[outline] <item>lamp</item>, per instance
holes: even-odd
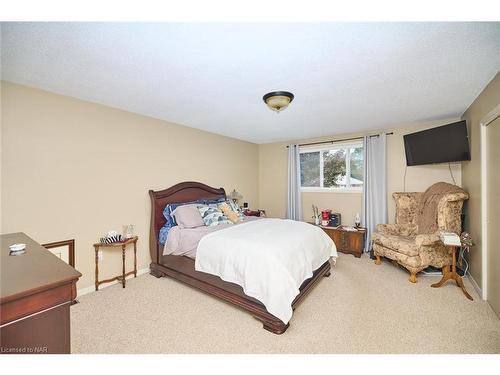
[[[243,198],[243,196],[241,194],[234,189],[233,190],[228,196],[228,198],[232,200],[236,203],[239,202],[237,201]]]
[[[263,96],[263,100],[269,108],[279,113],[279,112],[287,107],[293,100],[295,96],[291,92],[283,91],[275,91],[266,94]]]

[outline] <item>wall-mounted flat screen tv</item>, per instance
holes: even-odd
[[[409,166],[440,163],[455,162],[467,160],[471,160],[467,130],[466,121],[462,121],[410,134],[404,135],[404,140],[407,164]]]

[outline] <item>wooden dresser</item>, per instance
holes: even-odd
[[[70,304],[76,297],[76,283],[81,274],[47,250],[24,233],[0,234],[1,259],[0,274],[0,353],[24,353],[28,354],[47,353],[70,353]],[[9,245],[16,243],[26,243],[26,253],[19,255],[10,255]]]
[[[346,230],[343,226],[335,227],[320,226],[329,236],[335,243],[338,251],[341,252],[351,254],[359,258],[363,252],[366,231],[363,227],[357,230]]]

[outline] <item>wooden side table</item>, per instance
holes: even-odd
[[[265,210],[258,209],[256,210],[244,209],[243,212],[245,216],[249,216],[264,217],[266,216]]]
[[[355,230],[348,230],[342,226],[336,227],[322,226],[318,226],[323,229],[328,236],[333,240],[339,252],[355,255],[353,256],[360,258],[363,252],[364,246],[365,235],[366,231],[365,228],[359,228]],[[310,224],[315,225],[314,222]]]
[[[137,242],[138,238],[139,237],[135,236],[125,241],[107,244],[103,243],[96,243],[93,245],[95,250],[95,290],[97,291],[100,284],[111,282],[116,280],[121,281],[123,289],[124,287],[125,289],[126,277],[133,274],[135,278],[137,275]],[[98,252],[101,247],[122,248],[122,274],[113,278],[99,281],[98,275],[99,271],[98,266],[99,261],[98,258]],[[125,273],[125,252],[127,244],[134,244],[134,270],[127,273]]]
[[[451,271],[449,266],[444,266],[442,269],[443,275],[441,280],[437,283],[431,285],[431,287],[440,287],[447,281],[451,279],[455,281],[457,286],[461,288],[462,291],[467,298],[472,301],[473,299],[471,295],[467,291],[465,288],[462,277],[456,272],[456,246],[452,246],[448,245],[448,246],[452,252],[452,260]]]

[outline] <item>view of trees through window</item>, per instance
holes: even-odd
[[[301,151],[300,156],[301,187],[332,188],[361,188],[363,184],[363,148],[359,145],[355,146],[308,152],[306,151]]]
[[[320,187],[320,152],[308,152],[306,153],[300,153],[300,162],[301,184],[302,187]]]

